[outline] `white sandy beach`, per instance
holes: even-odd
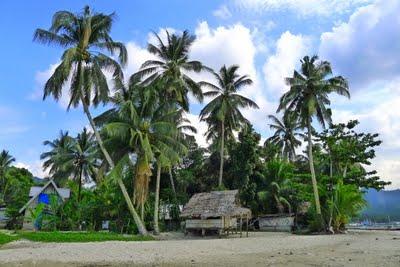
[[[293,235],[286,233],[250,233],[249,238],[189,239],[135,242],[68,243],[37,243],[25,241],[19,241],[8,244],[0,249],[0,266],[134,266],[186,266],[190,265],[207,266],[386,266],[400,266],[400,231],[352,231],[347,234],[330,236],[326,235],[307,236]]]

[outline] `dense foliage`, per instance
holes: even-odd
[[[239,90],[253,83],[247,75],[240,75],[239,66],[223,66],[216,72],[190,56],[189,51],[195,37],[187,31],[172,34],[167,31],[165,37],[155,34],[156,44],[148,43],[148,49],[157,59],[144,62],[138,72],[132,74],[128,80],[124,80],[122,68],[127,58],[125,46],[111,38],[110,33],[114,14],[91,13],[90,7],[85,7],[82,13],[74,14],[66,10],[55,13],[50,30],[37,29],[34,39],[46,44],[56,44],[66,49],[61,58],[61,62],[45,85],[43,97],[52,96],[58,101],[63,93],[62,88],[71,76],[70,107],[77,107],[81,104],[91,126],[90,130],[85,128],[74,137],[61,130],[59,138],[44,143],[49,150],[43,153],[44,167],[59,185],[69,187],[72,192],[70,199],[63,203],[55,202],[50,204],[42,228],[49,230],[101,230],[103,222],[110,221],[109,229],[115,232],[148,234],[148,229],[157,232],[170,225],[159,225],[159,207],[168,208],[173,221],[179,226],[179,205],[184,205],[194,193],[214,190],[239,189],[241,203],[252,210],[254,216],[271,213],[289,213],[303,216],[306,225],[315,230],[341,231],[351,218],[357,215],[365,204],[362,190],[366,188],[382,189],[388,183],[380,180],[375,171],[366,171],[363,166],[370,165],[375,155],[374,147],[381,145],[377,134],[359,133],[355,130],[358,121],[332,125],[329,95],[333,93],[350,97],[348,82],[341,76],[333,76],[331,63],[307,56],[301,60],[301,69],[285,80],[290,88],[281,98],[276,115],[269,115],[273,135],[260,145],[262,139],[242,112],[245,108],[259,108],[254,101],[239,94]],[[5,203],[11,220],[17,220],[19,208],[26,202],[32,176],[27,171],[9,166],[14,159],[5,151],[0,157],[0,204]],[[189,92],[202,102],[204,96],[212,97],[198,116],[209,125],[206,135],[209,147],[199,147],[193,135],[196,131],[185,115],[190,108]],[[108,102],[107,110],[94,119],[91,114],[89,107]],[[201,72],[211,73],[212,81],[196,81],[192,75]],[[320,133],[313,128],[315,118],[323,128]],[[105,72],[111,72],[113,83],[107,83]],[[299,151],[304,141],[307,145],[307,153]],[[42,213],[39,206],[33,215]],[[116,52],[119,62],[113,59]]]

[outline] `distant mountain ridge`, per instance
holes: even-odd
[[[374,189],[369,189],[365,195],[365,199],[368,203],[367,207],[362,213],[362,217],[370,219],[377,221],[383,221],[385,222],[389,220],[394,221],[400,221],[400,189],[394,190],[386,190],[378,191]]]
[[[42,178],[35,176],[34,177],[33,175],[32,180],[35,185],[43,185],[49,180],[46,178]]]

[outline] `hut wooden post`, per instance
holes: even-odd
[[[248,228],[249,224],[248,221],[249,223],[248,215],[247,213],[246,216],[246,237],[248,237]]]
[[[240,216],[240,227],[239,225],[240,229],[240,237],[242,237],[242,223],[243,225],[242,213]]]

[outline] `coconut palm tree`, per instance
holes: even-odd
[[[69,89],[70,99],[68,107],[76,107],[81,103],[91,126],[101,150],[109,166],[113,169],[115,165],[104,145],[103,141],[98,131],[89,109],[91,105],[96,106],[101,103],[107,102],[109,98],[109,88],[106,77],[103,71],[106,70],[112,73],[113,81],[116,88],[122,87],[123,73],[120,64],[110,56],[118,53],[118,60],[123,66],[127,60],[127,52],[123,43],[114,41],[111,37],[110,33],[115,15],[113,13],[108,15],[101,13],[93,13],[87,5],[81,13],[75,14],[68,11],[60,11],[55,13],[53,17],[52,24],[49,30],[41,29],[37,29],[34,36],[34,40],[46,44],[54,44],[66,48],[61,58],[61,62],[57,67],[52,75],[46,83],[44,89],[44,99],[51,95],[58,101],[61,97],[63,93],[63,87],[71,78],[71,84]],[[138,216],[131,202],[124,184],[121,179],[117,180],[129,209],[138,228],[141,234],[148,234],[143,223]]]
[[[58,138],[54,139],[53,141],[47,140],[43,142],[43,145],[50,147],[50,150],[41,154],[40,159],[44,160],[43,165],[43,169],[48,171],[49,175],[59,183],[62,184],[66,181],[69,176],[65,171],[64,157],[68,150],[70,150],[73,144],[73,138],[69,135],[68,131],[63,131],[61,130]]]
[[[166,42],[158,34],[153,33],[159,44],[148,44],[148,51],[156,56],[157,60],[149,60],[144,63],[141,68],[133,77],[140,77],[145,85],[152,83],[162,82],[163,86],[160,87],[160,96],[166,101],[171,101],[175,102],[187,112],[189,108],[188,92],[192,93],[201,102],[203,98],[201,86],[189,76],[187,72],[199,72],[208,69],[201,62],[189,60],[189,48],[194,41],[196,36],[190,35],[188,31],[184,31],[181,35],[171,34],[166,30]]]
[[[271,200],[275,203],[277,211],[281,214],[285,212],[285,206],[290,214],[291,212],[291,206],[289,202],[282,194],[283,189],[288,187],[288,182],[291,177],[293,172],[292,167],[290,163],[278,160],[272,160],[267,163],[266,168],[265,180],[264,183],[266,184],[267,190],[258,192],[259,197],[265,202],[267,202],[267,200]]]
[[[247,85],[252,85],[252,80],[246,75],[240,77],[237,73],[239,66],[233,65],[228,68],[224,65],[218,73],[212,72],[218,84],[214,84],[207,82],[201,82],[200,85],[208,88],[211,90],[204,93],[204,96],[215,97],[200,111],[200,119],[207,122],[210,128],[214,128],[219,135],[220,145],[220,165],[218,185],[222,186],[223,167],[224,145],[224,140],[227,135],[231,135],[233,130],[237,130],[242,125],[248,122],[241,113],[240,108],[258,108],[257,104],[251,100],[237,93],[242,88]]]
[[[15,158],[9,154],[9,151],[3,150],[2,150],[0,154],[0,177],[1,181],[0,186],[0,196],[1,196],[0,200],[0,204],[4,203],[5,201],[5,193],[7,189],[8,186],[6,186],[6,180],[5,176],[6,172],[13,162],[15,162]]]
[[[292,77],[284,79],[290,87],[289,91],[284,94],[280,99],[280,103],[277,111],[285,110],[287,112],[296,114],[298,120],[302,126],[307,128],[308,134],[308,154],[317,215],[321,215],[321,210],[313,160],[312,145],[312,121],[315,117],[324,128],[326,124],[331,124],[331,109],[327,107],[330,105],[329,94],[334,93],[348,97],[350,97],[349,89],[347,81],[341,76],[332,76],[332,69],[330,63],[326,61],[319,61],[317,56],[310,57],[306,55],[301,61],[301,67],[300,72],[295,70]]]
[[[178,148],[184,150],[184,146],[177,139],[177,131],[175,119],[178,111],[174,108],[168,108],[168,105],[161,105],[147,100],[146,95],[137,95],[141,97],[118,103],[117,111],[119,116],[114,120],[105,125],[107,134],[122,141],[127,140],[126,146],[129,147],[131,152],[135,153],[136,157],[133,200],[136,205],[141,207],[143,218],[144,203],[147,201],[149,181],[151,174],[151,163],[156,157],[157,153],[172,153],[171,151]]]
[[[74,178],[78,184],[78,202],[80,201],[81,191],[81,187],[83,182],[89,182],[93,180],[97,172],[97,170],[100,166],[98,150],[98,146],[96,142],[93,133],[90,133],[85,127],[81,133],[79,133],[75,139],[73,139],[72,145],[68,147],[63,157],[63,161],[65,166],[65,170],[73,180]]]
[[[301,141],[296,137],[303,137],[303,134],[298,132],[302,127],[298,122],[296,117],[292,114],[289,113],[284,115],[282,120],[279,120],[275,115],[269,115],[268,117],[273,123],[269,125],[271,130],[275,130],[273,136],[267,139],[266,142],[270,142],[280,148],[282,158],[294,161],[295,157],[296,157],[295,148],[301,145]]]

